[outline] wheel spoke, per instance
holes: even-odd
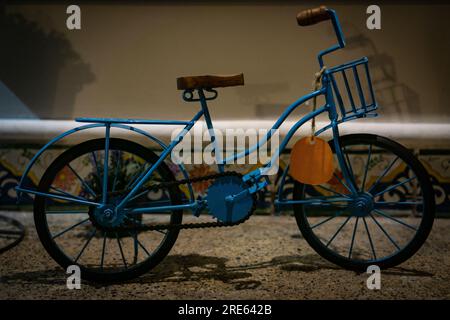
[[[96,169],[97,175],[100,185],[101,185],[101,175],[97,160],[96,153],[97,152],[93,151],[91,152],[92,156],[93,160],[94,160],[94,164]]]
[[[414,227],[404,222],[389,215],[380,210],[376,209],[373,209],[374,212],[380,215],[398,223],[415,231],[417,231],[418,230]]]
[[[42,197],[54,199],[57,199],[75,203],[85,205],[99,206],[101,204],[94,202],[90,201],[83,198],[75,198],[71,196],[70,197],[55,193],[45,192],[47,193],[31,190],[30,191],[26,191],[28,192]]]
[[[400,250],[400,248],[395,241],[387,232],[376,219],[370,212],[370,216],[376,224],[386,236],[397,249]]]
[[[326,247],[328,247],[338,234],[347,223],[350,220],[351,216],[348,216],[346,220],[344,222],[338,229],[329,241],[327,242]]]
[[[304,206],[311,207],[328,208],[333,208],[339,210],[346,209],[348,206],[341,204],[343,205],[337,205],[332,203],[328,203],[324,202],[325,203],[312,203],[304,204]]]
[[[351,198],[347,195],[345,195],[334,190],[329,188],[322,185],[317,185],[317,187],[319,187],[325,190],[333,193],[344,197],[347,198]]]
[[[347,166],[349,170],[349,172],[351,176],[352,182],[355,186],[356,188],[356,181],[349,157],[345,146],[344,145],[343,150],[346,160]]]
[[[336,173],[333,173],[334,177],[340,182],[340,184],[344,186],[350,193],[351,194],[352,192],[348,186],[343,182],[341,178],[338,177]]]
[[[333,219],[342,215],[345,211],[340,211],[339,213],[327,218],[316,224],[312,226],[311,225],[311,229],[313,229]]]
[[[69,227],[64,230],[53,236],[52,235],[52,239],[54,239],[62,235],[78,226],[90,220],[88,219],[90,218],[87,218],[75,224],[70,227]]]
[[[129,216],[127,216],[127,220],[128,219],[136,224],[140,227],[145,227],[145,224],[144,224],[140,221],[133,218]],[[165,235],[167,234],[167,231],[157,230],[152,230],[158,232]]]
[[[117,183],[117,179],[119,171],[119,167],[121,169],[122,164],[121,159],[121,154],[120,156],[121,151],[119,150],[118,149],[116,153],[115,153],[117,158],[116,161],[116,166],[115,170],[113,183],[112,187],[112,191],[110,192],[115,192],[116,185]]]
[[[138,244],[144,251],[147,255],[148,256],[150,257],[151,255],[145,247],[139,240],[136,236],[136,240]],[[132,236],[134,235],[130,232],[128,233]]]
[[[367,223],[365,219],[365,217],[363,217],[363,220],[364,224],[368,237],[369,242],[371,247],[372,254],[375,261],[377,259],[376,256],[375,248],[374,247],[370,233],[369,229],[368,228]]]
[[[89,200],[82,197],[71,194],[61,189],[56,187],[50,186],[50,190],[51,189],[58,192],[62,195],[63,195],[77,199],[85,201],[89,201]]]
[[[349,250],[348,258],[351,259],[352,252],[354,244],[356,232],[358,224],[359,218],[360,217],[357,217],[355,222],[355,226],[354,227],[352,236],[351,243]]]
[[[84,212],[76,210],[66,210],[68,211],[60,210],[50,210],[45,212],[47,213],[45,214],[88,214],[88,212]]]
[[[67,165],[69,168],[79,180],[82,184],[93,197],[96,198],[97,196],[95,192],[92,189],[86,182],[85,180],[81,178],[81,177],[73,168],[70,164],[69,162]]]
[[[95,228],[94,230],[91,234],[83,247],[79,253],[74,261],[76,264],[77,262],[82,255],[89,243],[90,243],[92,239],[95,235],[97,230]]]
[[[133,236],[134,253],[134,257],[133,262],[135,264],[137,264],[138,258],[138,246],[139,248],[137,241],[138,234],[136,231]]]
[[[368,155],[366,164],[364,172],[363,179],[361,187],[361,191],[364,192],[365,185],[368,172],[369,165],[370,163],[372,148],[372,144],[370,144],[369,147]]]
[[[315,196],[305,199],[306,200],[314,200],[318,201],[317,203],[336,202],[351,202],[355,200],[347,196],[345,197],[327,196]],[[310,203],[316,203],[311,201]],[[308,203],[304,203],[304,205],[308,204]]]
[[[131,199],[127,202],[130,203],[133,201],[146,194],[150,191],[149,190],[147,187],[146,189],[138,193],[131,198],[129,198]],[[166,202],[166,203],[170,201],[164,200],[161,201],[151,201],[154,203],[162,202]],[[156,180],[158,179],[153,179]]]
[[[397,202],[391,202],[379,201],[381,202],[377,202],[376,201],[375,206],[381,205],[379,206],[388,206],[405,205],[409,205],[413,206],[420,205],[424,204],[421,202],[409,201],[401,202],[403,201]]]
[[[135,200],[149,192],[148,190],[145,190],[141,192],[132,197],[128,202],[130,203],[131,202],[134,200]]]
[[[104,260],[105,253],[106,247],[107,232],[105,230],[104,234],[102,248],[101,260],[100,265],[100,269],[103,270]]]
[[[173,205],[172,201],[168,200],[163,200],[151,201],[152,200],[145,202],[140,202],[131,207],[127,206],[125,208],[130,209],[129,215],[150,214],[156,214],[159,213],[154,211],[148,212],[133,212],[132,210],[146,208],[153,208],[164,207],[168,206]],[[165,212],[164,210],[160,212]]]
[[[102,187],[102,204],[106,204],[108,200],[108,181],[109,175],[108,171],[109,167],[109,159],[110,131],[111,127],[109,123],[106,126],[106,134],[104,152],[103,170]]]
[[[122,259],[125,269],[128,269],[127,263],[124,255],[120,239],[119,238],[117,231],[116,233],[116,237],[120,251],[120,252]]]
[[[392,167],[399,158],[397,155],[394,159],[384,171],[377,179],[373,185],[369,188],[368,193],[370,193],[378,184],[384,177],[387,173]]]
[[[130,188],[134,187],[134,186],[138,180],[139,181],[144,175],[148,168],[147,166],[148,162],[145,162],[143,166],[138,170],[137,171],[129,181],[124,189],[127,190]],[[143,168],[145,169],[142,169]]]
[[[393,201],[379,201],[374,204],[378,205],[377,204],[388,206],[403,205],[416,206],[422,204],[422,202],[412,201],[401,201],[397,202]]]
[[[397,188],[398,187],[407,183],[417,178],[416,176],[413,177],[408,179],[394,185],[385,189],[386,190],[381,191],[374,195],[374,197],[378,196],[392,190]]]

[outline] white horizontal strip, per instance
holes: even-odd
[[[366,119],[360,119],[339,125],[341,135],[355,133],[371,133],[384,136],[407,143],[410,147],[423,146],[431,147],[450,146],[450,123],[405,123],[370,121]],[[1,119],[0,124],[0,142],[34,143],[44,143],[64,132],[78,126],[85,125],[71,120],[25,120]],[[263,120],[219,120],[214,122],[214,127],[220,130],[231,129],[270,129],[275,121]],[[174,130],[183,126],[167,125],[133,125],[154,135],[164,141],[168,142]],[[69,144],[81,141],[91,137],[97,137],[102,135],[104,130],[98,128],[79,132],[66,140]],[[283,124],[279,132],[281,137],[285,136],[295,122],[290,121]],[[304,136],[310,133],[310,126],[308,122],[297,132],[295,136]],[[135,135],[135,133],[114,129],[112,133],[120,136]],[[327,139],[331,138],[331,133],[329,129],[321,135]],[[325,126],[328,122],[317,122],[317,129]],[[203,121],[199,121],[198,126],[205,125]],[[195,134],[195,130],[191,133]]]

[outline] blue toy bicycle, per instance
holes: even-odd
[[[34,195],[34,220],[40,240],[51,257],[64,268],[75,264],[80,266],[82,277],[88,280],[106,282],[127,280],[138,276],[155,267],[169,253],[181,229],[232,226],[246,221],[255,209],[255,195],[269,184],[264,173],[278,157],[299,127],[320,114],[327,112],[331,123],[315,132],[316,136],[330,128],[334,137],[329,141],[337,167],[330,181],[319,185],[309,185],[295,181],[292,198],[286,198],[284,192],[289,176],[287,167],[281,174],[276,206],[293,208],[298,227],[306,240],[322,257],[342,267],[354,270],[365,270],[370,265],[375,264],[382,268],[395,266],[410,258],[424,243],[432,227],[435,209],[434,194],[430,179],[423,166],[409,150],[390,139],[370,134],[339,135],[338,125],[343,122],[375,115],[377,108],[366,58],[327,68],[324,67],[324,56],[345,46],[344,37],[335,11],[324,7],[301,11],[297,16],[299,25],[306,26],[330,19],[337,35],[337,44],[319,53],[318,60],[321,72],[321,87],[289,105],[272,127],[277,130],[295,109],[307,101],[322,96],[325,104],[302,118],[290,129],[269,163],[243,175],[226,169],[226,161],[216,149],[218,173],[190,177],[183,165],[170,163],[170,153],[202,116],[210,130],[214,127],[206,104],[217,97],[217,88],[244,84],[242,74],[230,76],[203,76],[177,78],[178,89],[183,90],[183,100],[190,102],[199,102],[201,109],[190,121],[166,120],[139,120],[83,118],[76,121],[89,123],[64,133],[49,142],[31,160],[17,188],[18,192]],[[105,137],[84,142],[68,149],[54,160],[43,175],[37,188],[30,188],[24,185],[30,170],[45,150],[68,135],[93,128],[105,128]],[[185,129],[168,145],[132,124],[163,125],[179,125]],[[158,155],[138,143],[111,136],[111,130],[130,130],[157,143],[163,151]],[[197,216],[206,211],[213,217],[210,222],[182,223],[183,210],[190,210]],[[266,137],[247,150],[233,156],[231,160],[246,156],[271,138],[271,130]],[[205,196],[194,197],[194,183],[203,183],[208,186]],[[169,165],[176,166],[184,178],[176,180]]]

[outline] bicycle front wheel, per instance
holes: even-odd
[[[399,144],[387,138],[368,134],[355,134],[340,137],[340,146],[351,177],[357,190],[356,194],[351,192],[349,185],[343,177],[341,167],[336,170],[332,179],[323,185],[307,185],[295,182],[293,196],[293,200],[317,200],[294,205],[294,212],[298,226],[307,242],[324,258],[347,269],[364,270],[370,265],[377,265],[381,268],[393,267],[403,262],[416,253],[425,241],[432,227],[435,209],[434,192],[428,175],[424,167],[411,152]],[[334,152],[333,140],[329,142]]]

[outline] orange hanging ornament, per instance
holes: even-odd
[[[328,143],[322,139],[315,136],[315,118],[313,118],[311,124],[311,136],[303,138],[296,142],[292,149],[290,157],[290,170],[289,172],[292,178],[304,184],[316,185],[328,182],[332,177],[334,172],[333,153]],[[316,74],[316,78],[314,82],[314,90],[318,89],[325,67],[323,67],[321,71]],[[316,96],[313,99],[313,111],[316,110]]]
[[[333,156],[331,149],[328,143],[322,139],[315,137],[305,137],[296,142],[291,152],[290,161],[290,176],[301,183],[315,185],[325,183],[331,179],[334,171]]]

